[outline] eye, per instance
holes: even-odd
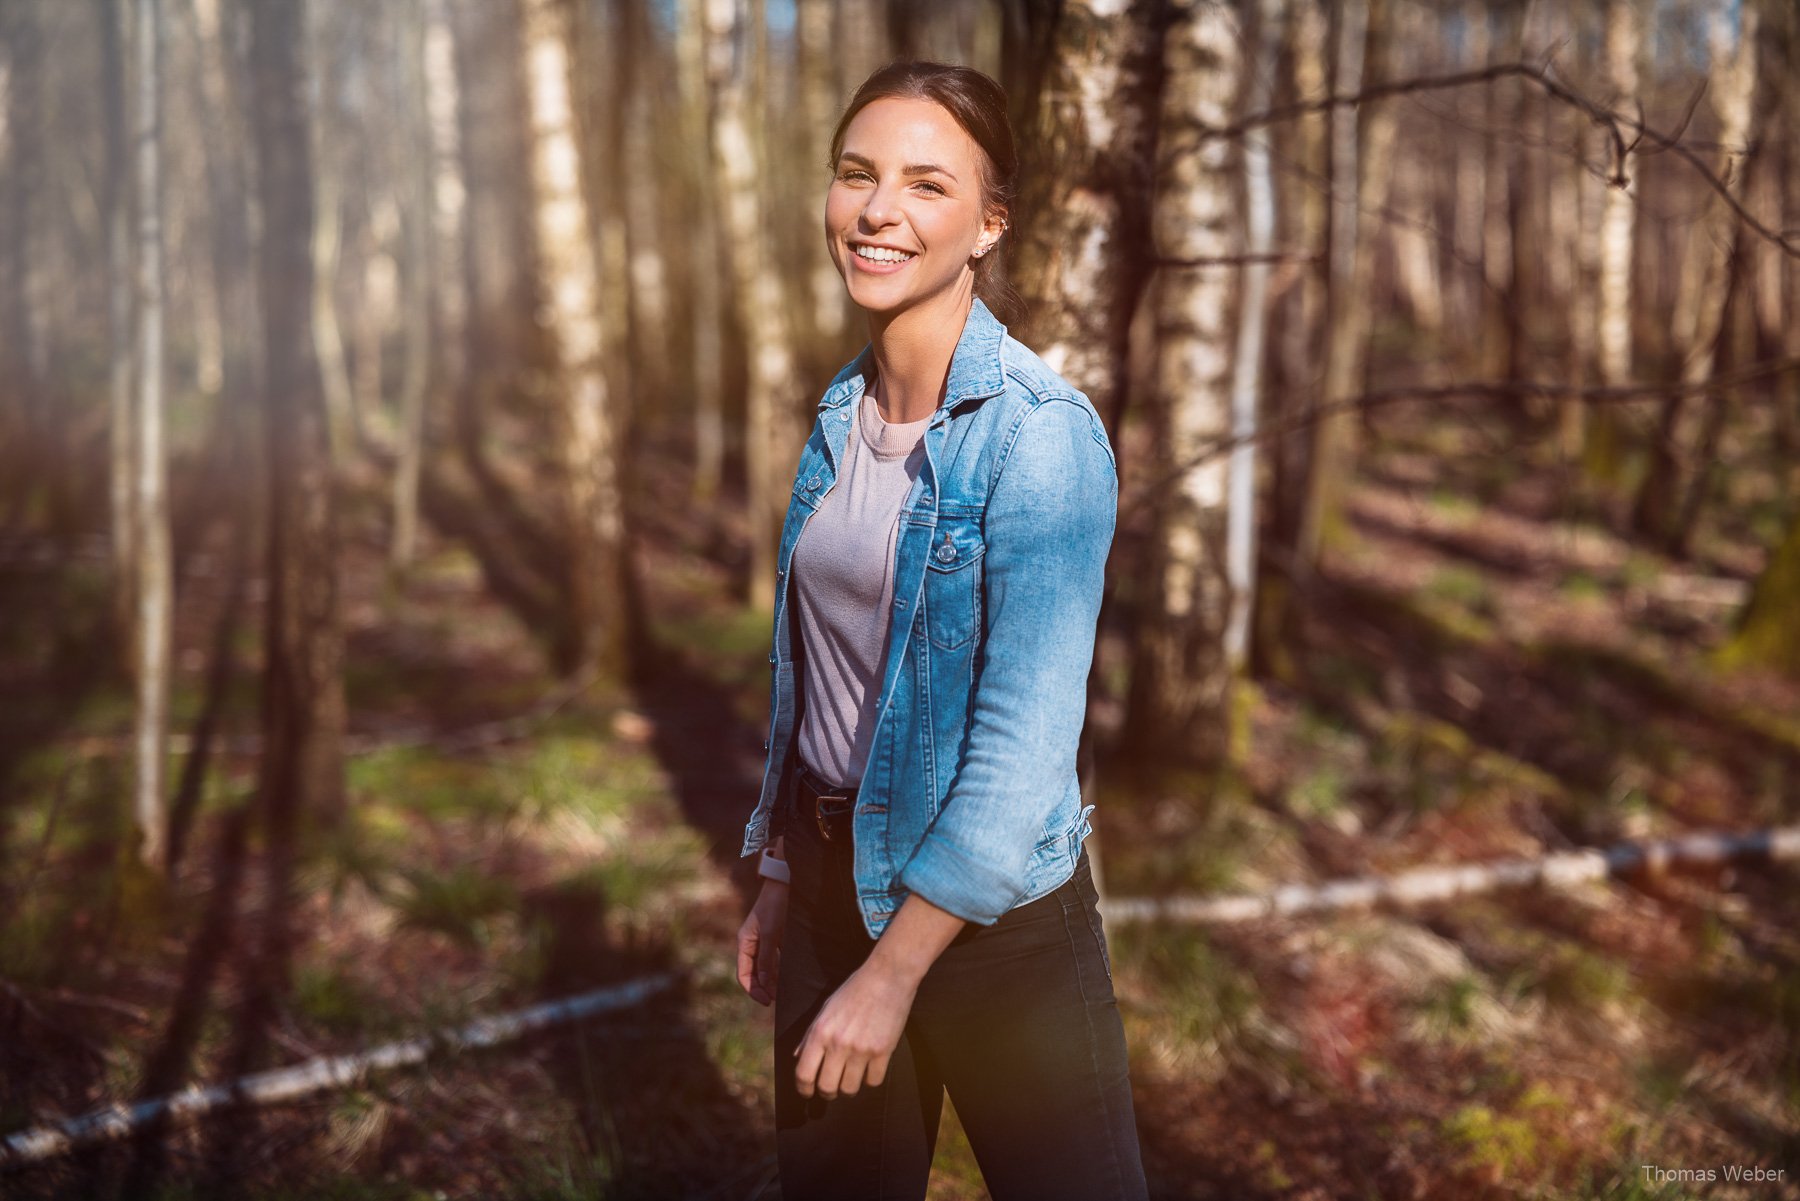
[[[916,185],[922,188],[929,188],[938,195],[947,195],[945,189],[933,182],[926,180],[922,180]]]
[[[850,168],[839,173],[838,179],[845,181],[853,180],[858,178],[865,179],[872,179],[867,172],[860,169]]]

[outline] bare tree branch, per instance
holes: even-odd
[[[1248,115],[1234,123],[1201,130],[1202,139],[1239,137],[1250,129],[1336,108],[1417,92],[1462,87],[1516,77],[1529,80],[1552,97],[1583,112],[1608,131],[1613,145],[1614,168],[1609,182],[1617,188],[1627,185],[1626,161],[1633,152],[1644,154],[1669,152],[1688,164],[1727,205],[1736,217],[1759,236],[1791,257],[1800,258],[1800,239],[1765,226],[1736,199],[1725,184],[1681,138],[1703,93],[1698,91],[1691,99],[1676,133],[1664,133],[1647,124],[1641,114],[1632,118],[1594,101],[1552,76],[1548,67],[1526,62],[1507,62],[1467,71],[1415,77],[1371,85],[1349,93],[1282,105]],[[1654,148],[1637,151],[1645,140]]]
[[[360,1086],[375,1072],[422,1063],[439,1053],[492,1046],[544,1029],[633,1006],[676,985],[677,976],[663,972],[576,996],[472,1021],[460,1026],[342,1056],[314,1058],[294,1066],[252,1074],[227,1083],[204,1088],[195,1085],[173,1095],[127,1106],[122,1104],[56,1123],[20,1131],[0,1140],[0,1173],[94,1144],[123,1138],[156,1121],[189,1122],[228,1107],[269,1105],[293,1101],[322,1091]]]

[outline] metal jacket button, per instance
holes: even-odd
[[[935,551],[935,556],[939,562],[948,564],[957,558],[957,551],[955,547],[948,539]]]
[[[819,478],[815,476],[809,480],[807,487],[809,491],[815,491],[819,489],[821,482]]]

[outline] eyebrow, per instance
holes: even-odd
[[[952,172],[936,164],[923,163],[919,164],[909,164],[902,168],[902,173],[906,175],[923,175],[935,173],[944,175],[954,182],[958,179]],[[875,168],[875,162],[854,152],[846,151],[840,154],[840,161],[849,161],[867,168]]]

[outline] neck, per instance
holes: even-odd
[[[973,304],[972,277],[968,284],[932,300],[892,314],[869,314],[870,341],[880,387],[874,402],[883,419],[897,425],[927,418],[944,401],[951,360]]]

